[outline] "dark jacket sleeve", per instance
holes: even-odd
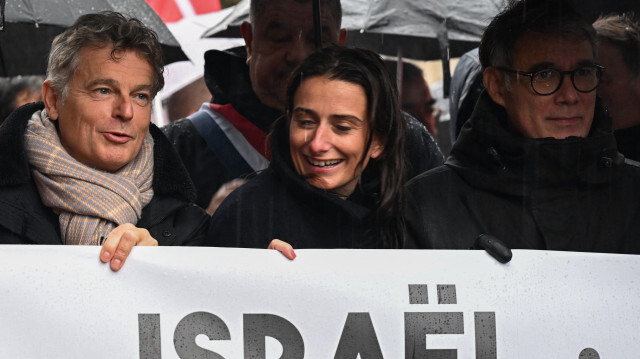
[[[211,217],[201,208],[194,204],[169,196],[155,196],[152,200],[143,210],[141,219],[135,226],[148,229],[151,236],[157,240],[159,245],[164,246],[198,246],[202,245],[207,237]]]

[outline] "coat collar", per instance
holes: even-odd
[[[556,187],[560,185],[592,185],[605,183],[619,175],[619,169],[623,166],[624,158],[618,152],[611,128],[611,120],[601,100],[597,99],[594,119],[590,133],[586,138],[571,137],[561,140],[550,138],[534,139],[524,138],[516,134],[510,129],[504,108],[492,101],[486,91],[481,96],[469,121],[465,124],[446,164],[458,173],[473,186],[516,195],[525,195],[536,189]]]

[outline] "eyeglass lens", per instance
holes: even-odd
[[[532,81],[533,90],[540,94],[549,94],[555,92],[561,85],[565,73],[555,69],[544,69],[533,74]],[[594,67],[585,66],[577,69],[570,73],[571,80],[576,90],[583,92],[589,92],[595,89],[599,82],[599,70]]]

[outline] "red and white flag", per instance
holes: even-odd
[[[221,9],[220,0],[145,0],[152,7],[165,23],[177,22],[183,18],[198,15],[219,11]]]

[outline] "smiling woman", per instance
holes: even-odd
[[[330,47],[310,55],[292,75],[287,88],[287,115],[277,122],[271,134],[272,161],[269,168],[231,194],[214,214],[211,229],[212,245],[265,248],[275,237],[290,243],[296,248],[397,248],[402,246],[402,228],[399,212],[407,167],[404,152],[404,137],[405,123],[398,104],[396,88],[379,56],[369,51],[336,47]]]
[[[384,147],[379,135],[373,135],[373,144],[365,155],[369,131],[367,108],[367,101],[363,88],[358,85],[344,81],[333,80],[326,76],[319,76],[304,79],[295,96],[295,107],[292,112],[290,124],[290,146],[291,156],[297,173],[314,186],[347,197],[355,190],[362,167],[366,167],[370,158],[377,158]]]

